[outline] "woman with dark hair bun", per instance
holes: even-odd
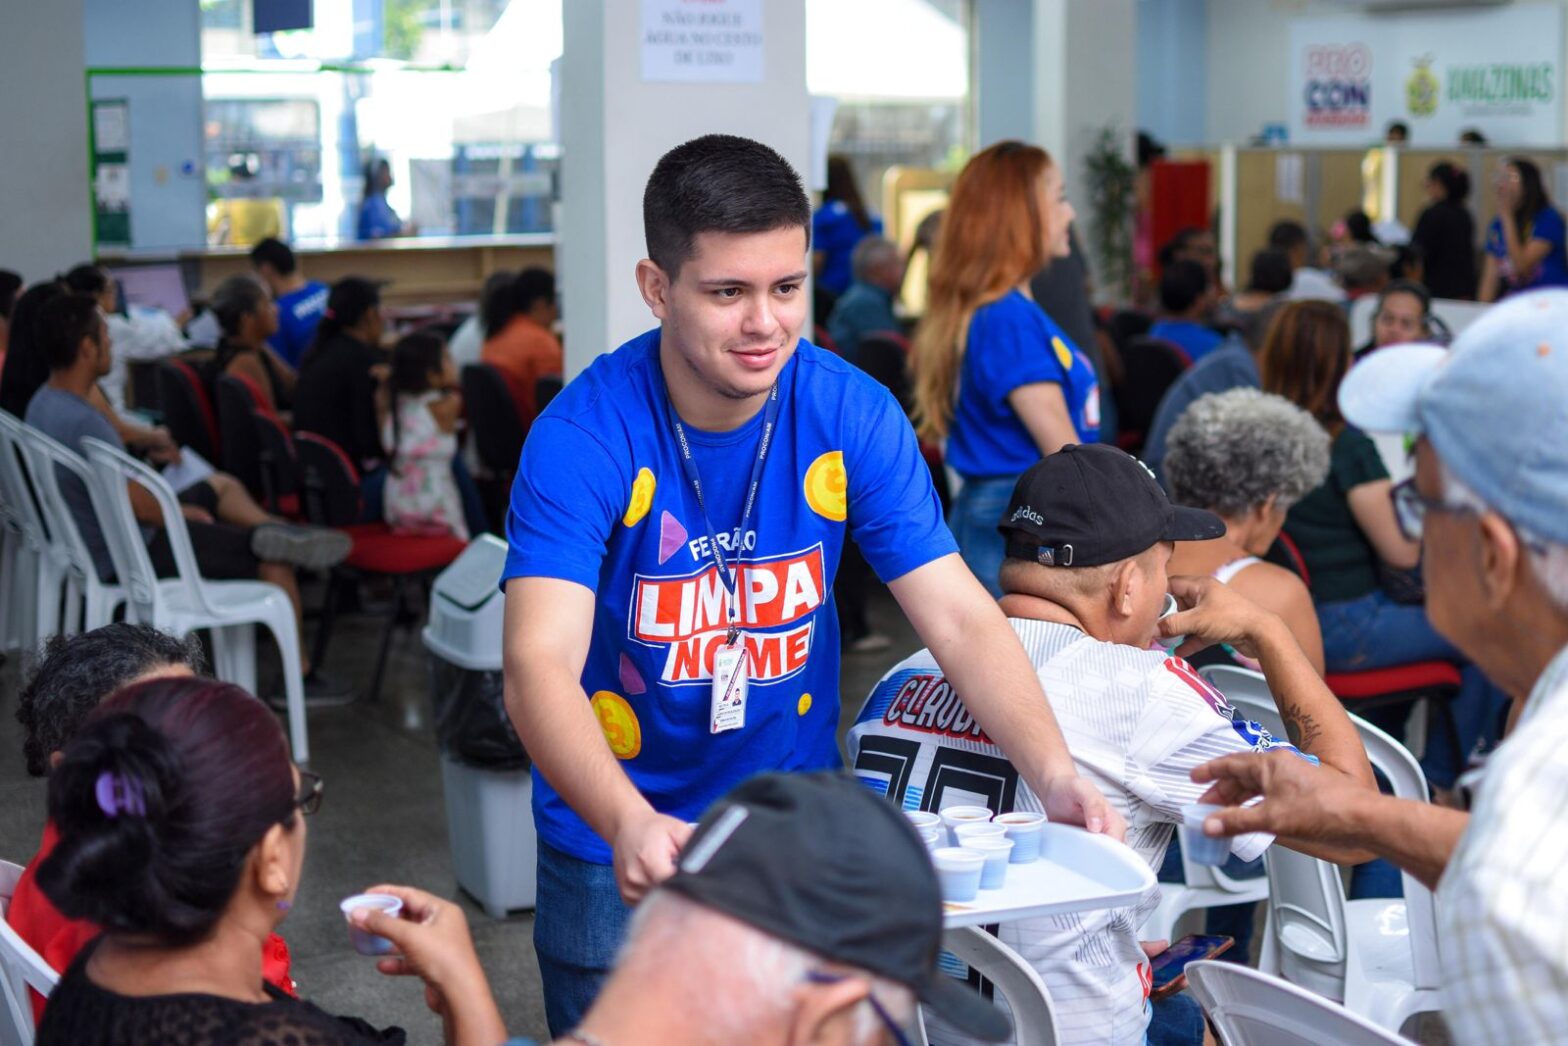
[[[321,779],[292,766],[284,733],[267,707],[236,686],[207,679],[167,677],[130,686],[106,701],[66,749],[50,779],[48,815],[61,834],[56,848],[38,869],[37,884],[65,916],[94,921],[105,930],[65,971],[38,1029],[38,1046],[91,1043],[115,1046],[167,1046],[404,1043],[402,1029],[377,1030],[359,1019],[334,1017],[263,982],[261,941],[285,918],[299,890],[307,833],[305,817],[321,805]],[[426,982],[427,1000],[445,1019],[448,1043],[498,1044],[506,1035],[459,909],[420,891],[385,887],[403,901],[403,959],[382,961],[382,969],[418,970]]]
[[[1470,190],[1470,178],[1465,171],[1445,160],[1432,165],[1425,182],[1425,190],[1431,202],[1420,214],[1411,238],[1411,244],[1420,251],[1423,262],[1423,282],[1433,297],[1460,300],[1472,300],[1476,293],[1475,221],[1465,202]]]

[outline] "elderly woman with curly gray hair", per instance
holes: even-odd
[[[1185,410],[1168,435],[1164,472],[1174,503],[1211,510],[1226,522],[1226,535],[1207,542],[1178,543],[1168,569],[1172,575],[1212,575],[1284,620],[1317,670],[1324,669],[1323,642],[1310,590],[1294,572],[1261,560],[1281,530],[1290,506],[1322,483],[1330,464],[1330,437],[1309,413],[1283,398],[1247,387],[1199,397]],[[1232,652],[1231,657],[1244,664],[1246,660]]]

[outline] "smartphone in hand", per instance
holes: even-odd
[[[1183,990],[1187,984],[1185,969],[1189,963],[1213,958],[1223,953],[1233,946],[1235,940],[1228,936],[1189,935],[1176,941],[1165,950],[1151,959],[1153,985],[1150,998],[1154,1000],[1160,1000]]]

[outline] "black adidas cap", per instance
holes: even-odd
[[[984,1041],[1000,1041],[1012,1033],[1007,1016],[966,984],[937,972],[943,932],[943,907],[938,882],[926,848],[901,811],[847,774],[825,772],[806,774],[765,773],[740,784],[708,810],[680,855],[676,873],[661,886],[834,962],[861,969],[907,986],[930,1008],[961,1031]]]
[[[1050,566],[1085,567],[1112,563],[1138,555],[1161,541],[1197,541],[1222,537],[1226,528],[1222,520],[1209,511],[1173,505],[1146,465],[1121,450],[1104,444],[1069,445],[1036,463],[1019,478],[999,529],[1006,540],[1006,555]]]

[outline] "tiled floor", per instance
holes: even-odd
[[[358,1015],[376,1024],[404,1026],[414,1043],[440,1043],[439,1021],[426,1010],[417,981],[385,978],[349,948],[337,901],[378,881],[406,882],[448,897],[460,896],[452,874],[436,741],[431,727],[426,654],[416,635],[404,632],[393,645],[381,700],[310,713],[311,768],[326,778],[327,792],[321,812],[311,819],[305,879],[297,905],[281,929],[294,955],[294,973],[304,995],[331,1012]],[[531,936],[532,916],[525,913],[494,921],[464,897],[480,956],[511,1032],[544,1038],[545,1023]],[[18,672],[14,657],[0,668],[0,857],[25,862],[34,851],[44,818],[44,784],[23,774],[19,728],[14,717]],[[872,619],[895,639],[892,648],[879,656],[845,656],[841,688],[846,724],[880,674],[919,645],[885,590],[872,601]],[[326,663],[331,674],[368,685],[380,636],[380,620],[354,615],[341,621]]]

